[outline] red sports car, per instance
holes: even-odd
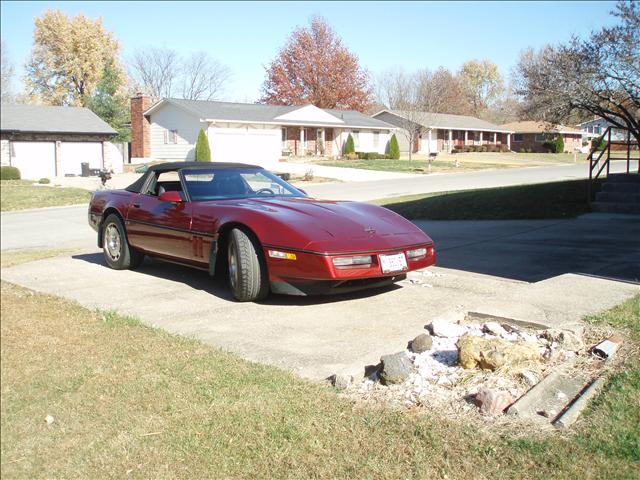
[[[208,271],[212,276],[220,270],[227,271],[231,290],[238,301],[255,301],[265,298],[269,292],[297,295],[340,292],[387,285],[405,278],[407,271],[423,268],[436,263],[433,242],[427,235],[406,219],[382,207],[357,202],[316,200],[263,168],[250,165],[191,162],[152,165],[142,177],[124,190],[99,191],[93,194],[89,208],[89,223],[98,233],[98,246],[103,248],[106,263],[113,269],[132,269],[140,265],[145,254]]]

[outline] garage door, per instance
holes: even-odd
[[[93,169],[98,169],[102,168],[102,144],[99,142],[62,142],[61,147],[61,175],[63,176],[68,174],[81,175],[81,163],[85,162],[89,163],[89,167]]]
[[[264,166],[271,166],[279,160],[281,153],[281,129],[254,129],[241,127],[243,128],[222,128],[210,129],[210,143],[212,160],[218,162],[237,162],[253,164]]]
[[[22,179],[31,179],[36,180],[45,177],[50,178],[55,176],[55,146],[54,142],[12,142],[11,165],[16,167],[20,170]]]

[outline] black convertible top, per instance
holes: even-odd
[[[178,162],[170,162],[157,164],[149,166],[148,170],[137,180],[132,184],[124,189],[130,192],[140,193],[148,177],[152,174],[159,172],[171,171],[185,169],[196,169],[200,168],[205,169],[216,169],[227,170],[253,168],[258,169],[263,169],[263,167],[249,164],[235,163],[203,162],[193,162],[182,161]]]

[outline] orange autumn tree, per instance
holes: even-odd
[[[262,88],[262,103],[277,105],[291,105],[312,104],[320,108],[352,109],[363,111],[371,104],[371,92],[368,73],[360,67],[357,57],[344,46],[341,40],[322,17],[313,17],[309,27],[295,30],[277,56],[266,69],[266,78]]]

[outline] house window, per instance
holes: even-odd
[[[473,134],[474,142],[479,142],[480,140],[480,132],[478,131],[474,131]]]
[[[178,136],[178,131],[176,130],[166,130],[165,133],[165,144],[177,144]]]
[[[287,128],[282,126],[281,133],[282,148],[285,149],[287,148]]]
[[[353,132],[352,130],[352,135],[354,142],[354,146],[356,149],[359,148],[360,145],[359,140],[359,131],[354,130]]]
[[[547,135],[542,133],[540,133],[535,135],[535,142],[540,143],[542,143],[546,141],[547,139]]]
[[[374,131],[373,134],[373,147],[377,149],[379,146],[379,142],[380,132],[378,131]]]
[[[516,143],[523,142],[524,138],[523,134],[519,133],[517,133],[513,135],[513,142]]]
[[[597,135],[601,134],[601,127],[599,126],[593,126],[593,133],[595,134],[599,134]]]

